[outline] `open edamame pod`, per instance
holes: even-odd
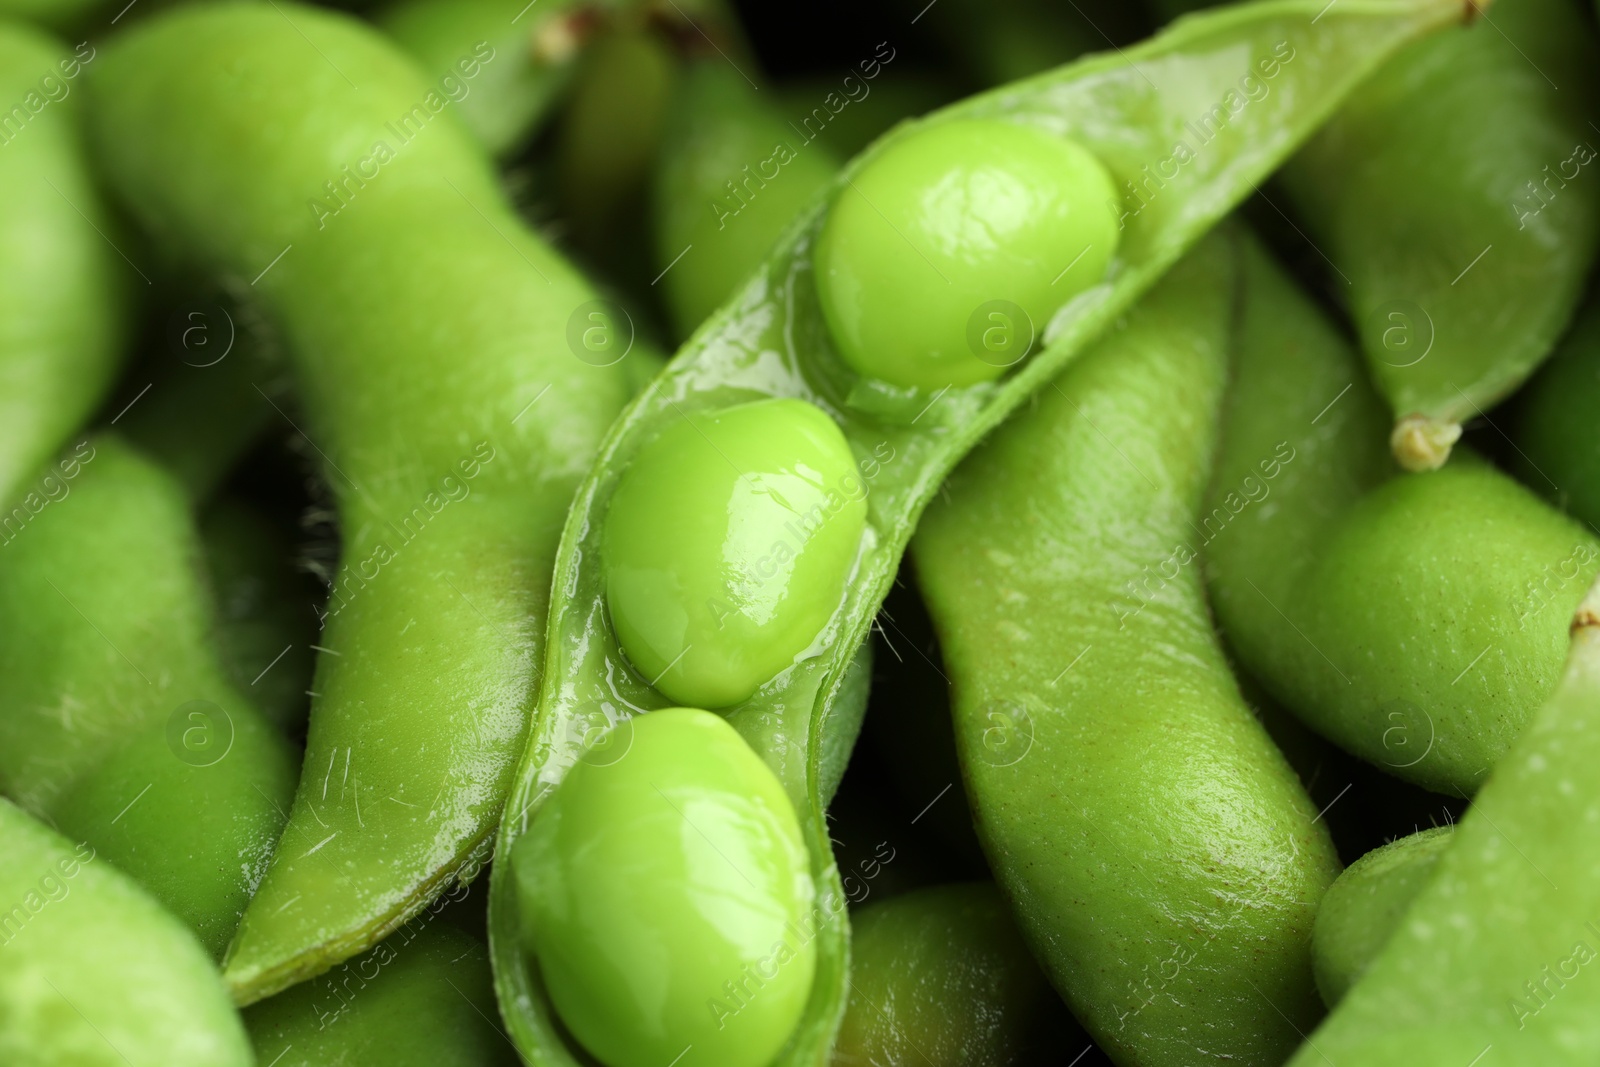
[[[252,285],[278,326],[306,409],[305,428],[338,498],[344,552],[325,613],[303,778],[280,846],[231,947],[224,972],[237,999],[248,1003],[318,973],[382,940],[458,876],[470,879],[483,864],[523,740],[540,667],[551,561],[574,486],[627,393],[625,336],[599,351],[583,343],[596,293],[512,213],[489,163],[449,112],[449,104],[387,40],[347,15],[282,2],[188,7],[147,20],[107,48],[94,73],[100,153],[134,215],[176,252]]]
[[[624,654],[607,612],[606,518],[625,478],[668,431],[752,401],[817,406],[837,425],[855,463],[832,483],[767,468],[729,482],[752,497],[760,485],[820,493],[827,516],[864,491],[868,513],[840,585],[831,590],[804,589],[806,602],[833,597],[824,625],[784,668],[723,714],[776,773],[802,821],[817,891],[817,972],[805,1013],[775,1064],[812,1064],[824,1061],[845,1005],[847,934],[843,897],[821,814],[819,739],[827,736],[837,689],[891,581],[918,514],[964,452],[1128,308],[1202,233],[1251,190],[1361,78],[1401,43],[1462,16],[1460,3],[1421,0],[1407,3],[1271,3],[1196,19],[1118,55],[1100,56],[976,98],[896,129],[841,173],[827,193],[846,204],[882,159],[948,126],[971,124],[1073,143],[1118,180],[1147,182],[1143,206],[1122,210],[1120,240],[1106,279],[1076,279],[1060,290],[1068,309],[1033,325],[1045,339],[1025,365],[1005,380],[922,394],[853,375],[835,350],[824,323],[813,254],[826,220],[823,202],[802,216],[743,290],[706,324],[618,421],[575,501],[557,561],[547,654],[536,720],[503,823],[497,852],[507,855],[599,729],[671,702]],[[759,615],[786,590],[790,567],[818,519],[753,506],[732,516],[729,572],[695,574],[697,592],[723,585],[716,597],[663,599],[658,649],[704,640],[717,650],[735,609],[755,626],[739,632],[764,640]],[[491,942],[503,1015],[524,1057],[539,1064],[573,1064],[577,1057],[523,944],[513,879],[497,866],[491,892]],[[1193,98],[1232,97],[1239,75],[1271,60],[1279,92],[1241,109],[1210,145],[1173,155]],[[952,286],[938,295],[971,308],[982,359],[1015,364],[1029,353],[1012,309],[982,307],[997,297],[987,284]],[[694,460],[705,471],[739,474],[740,454],[707,446]],[[706,519],[675,510],[654,517],[665,538]],[[1081,248],[1063,248],[1043,283],[1069,273]],[[999,196],[982,207],[1002,213],[1028,200]],[[1008,235],[1029,221],[1013,213],[1000,231]],[[771,648],[722,650],[770,657]],[[1164,159],[1172,178],[1152,176]],[[674,638],[673,604],[683,612]]]
[[[1230,328],[1238,277],[1236,241],[1224,233],[1195,249],[1095,347],[969,457],[927,512],[913,545],[918,577],[937,630],[951,686],[958,749],[980,839],[1025,935],[1077,1017],[1118,1063],[1179,1067],[1203,1054],[1245,1064],[1279,1064],[1319,1015],[1309,952],[1316,903],[1340,869],[1330,837],[1295,775],[1241,696],[1209,620],[1198,553],[1189,543],[1208,479],[1228,373]],[[1127,592],[1154,573],[1159,586],[1138,603]]]
[[[72,50],[26,26],[0,23],[0,98],[14,105],[0,131],[0,276],[7,280],[0,287],[0,506],[0,547],[9,542],[49,501],[43,488],[25,483],[87,419],[108,391],[124,345],[126,289],[136,274],[102,233],[109,227],[81,150],[79,123],[81,78],[97,51],[87,42]]]
[[[1437,862],[1452,839],[1454,826],[1440,826],[1408,835],[1363,855],[1341,874],[1319,903],[1313,934],[1313,963],[1319,991],[1328,1007],[1334,1008],[1380,953],[1400,925],[1410,905],[1431,879]]]
[[[211,644],[215,621],[190,504],[173,478],[112,434],[86,440],[51,468],[52,502],[0,555],[0,790],[126,872],[193,929],[210,953],[220,958],[272,853],[294,788],[294,758],[287,741],[231,680]]]
[[[1593,773],[1600,751],[1600,592],[1599,586],[1583,601],[1574,619],[1567,667],[1554,693],[1494,771],[1455,830],[1454,839],[1387,946],[1295,1058],[1290,1067],[1458,1067],[1479,1058],[1480,1064],[1579,1065],[1600,1059],[1600,983],[1590,981],[1600,953],[1600,874],[1593,857],[1594,826],[1600,822],[1600,796]]]
[[[447,924],[429,911],[344,966],[249,1007],[243,1014],[260,1067],[515,1067],[521,1062],[498,1026],[487,950],[480,940]],[[441,897],[430,908],[445,903]]]
[[[1336,289],[1349,309],[1371,374],[1397,420],[1391,441],[1398,461],[1409,470],[1436,469],[1446,460],[1463,423],[1509,394],[1548,356],[1576,306],[1600,239],[1599,137],[1591,124],[1600,114],[1600,48],[1589,20],[1568,0],[1501,0],[1469,31],[1420,42],[1398,55],[1354,96],[1283,172],[1300,219],[1333,265]]]
[[[1465,796],[1474,791],[1559,679],[1566,617],[1600,567],[1600,540],[1466,449],[1440,471],[1398,478],[1383,442],[1384,409],[1368,385],[1358,358],[1318,310],[1257,247],[1248,252],[1238,352],[1215,480],[1196,531],[1219,624],[1238,659],[1287,708],[1339,746],[1400,777],[1438,791]],[[1129,592],[1141,602],[1162,579],[1151,576]]]
[[[907,1063],[924,1067],[998,1067],[1046,1061],[1046,1050],[1065,1063],[1066,1039],[1082,1036],[1038,967],[994,884],[983,882],[928,887],[866,906],[852,914],[850,999],[832,1059],[832,1067],[881,1067]]]
[[[76,843],[33,819],[9,800],[0,800],[0,939],[0,1061],[11,1067],[244,1067],[253,1063],[245,1033],[209,958],[177,920],[113,867],[87,842]]]

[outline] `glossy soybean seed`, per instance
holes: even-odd
[[[821,409],[797,399],[769,399],[679,418],[640,450],[618,485],[605,521],[602,549],[607,602],[622,649],[646,680],[673,701],[713,709],[740,703],[812,644],[835,608],[855,558],[866,517],[865,488],[844,435]]]
[[[1335,1006],[1381,952],[1403,920],[1413,900],[1431,880],[1437,861],[1452,840],[1453,826],[1443,826],[1404,836],[1364,855],[1339,876],[1320,902],[1313,931],[1313,966],[1319,992],[1329,1007]]]
[[[1092,153],[1071,140],[1020,123],[972,119],[930,124],[890,144],[839,191],[816,243],[816,276],[823,313],[842,357],[857,373],[896,385],[931,390],[995,379],[1023,357],[1057,310],[1075,295],[1102,281],[1118,244],[1117,194],[1108,171]]]
[[[559,1016],[579,1042],[608,1067],[763,1067],[785,1042],[805,1007],[816,964],[809,863],[797,815],[776,777],[726,721],[703,710],[673,707],[622,723],[606,759],[580,762],[565,778],[511,853],[524,946],[535,955]]]

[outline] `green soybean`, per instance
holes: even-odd
[[[837,172],[839,161],[827,146],[802,141],[796,147],[792,129],[733,68],[717,59],[690,63],[683,72],[670,106],[652,193],[655,249],[665,300],[678,335],[684,338],[732,295],[761,262],[788,225]]]
[[[1291,1063],[1291,1067],[1458,1067],[1471,1061],[1550,1065],[1591,1063],[1600,1055],[1600,984],[1591,980],[1600,955],[1600,882],[1593,856],[1593,827],[1600,818],[1600,801],[1592,770],[1600,754],[1600,590],[1594,590],[1577,611],[1567,665],[1559,685],[1475,798],[1434,872],[1383,951]]]
[[[74,52],[29,27],[0,23],[0,98],[10,117],[0,132],[0,299],[0,506],[0,540],[8,540],[47,499],[38,487],[24,484],[87,418],[109,391],[123,347],[128,281],[139,279],[102,233],[110,228],[83,156],[79,123],[81,76],[97,54],[92,44],[79,44]],[[43,14],[22,8],[15,14]]]
[[[365,953],[333,971],[249,1007],[243,1014],[258,1064],[269,1067],[513,1067],[520,1062],[495,1021],[494,995],[486,948],[481,941],[426,912]]]
[[[1313,962],[1319,991],[1328,1007],[1335,1007],[1381,952],[1403,920],[1410,905],[1431,879],[1438,861],[1452,839],[1453,827],[1443,826],[1408,835],[1363,855],[1334,882],[1319,904],[1313,934]]]
[[[1071,136],[1119,178],[1171,153],[1171,133],[1189,119],[1187,99],[1230,92],[1242,62],[1299,43],[1298,59],[1280,70],[1280,91],[1239,114],[1207,153],[1195,158],[1158,204],[1124,217],[1118,256],[1106,285],[1059,317],[1034,356],[1005,380],[928,396],[878,387],[852,374],[837,357],[818,308],[812,254],[826,204],[817,203],[795,224],[733,300],[716,313],[618,421],[574,501],[557,560],[546,656],[535,721],[502,824],[497,851],[506,855],[592,738],[610,724],[670,702],[628,665],[607,618],[600,546],[605,514],[622,473],[663,429],[690,416],[762,397],[788,397],[815,403],[840,425],[869,491],[859,564],[809,657],[725,715],[777,775],[801,819],[825,924],[817,936],[817,971],[805,1013],[776,1065],[812,1063],[826,1055],[845,1005],[848,924],[822,812],[822,749],[835,726],[838,691],[893,577],[917,516],[959,458],[1121,314],[1194,242],[1268,173],[1355,84],[1400,44],[1460,16],[1456,0],[1325,7],[1309,0],[1200,17],[1121,54],[1091,58],[1025,83],[966,101],[890,132],[833,180],[835,195],[899,140],[931,125],[973,119],[1011,121]],[[509,875],[497,867],[490,892],[490,942],[503,1016],[524,1057],[566,1063],[578,1056],[522,951],[516,897]]]
[[[854,562],[867,515],[866,490],[844,435],[823,410],[801,400],[769,399],[693,415],[667,427],[638,455],[618,485],[606,516],[602,547],[607,603],[622,651],[658,691],[682,703],[717,709],[740,703],[810,646],[831,615]]]
[[[833,1067],[886,1067],[901,1063],[928,1067],[1003,1067],[1019,1063],[1044,1062],[1047,1049],[1061,1055],[1065,1037],[1077,1032],[1032,956],[993,883],[971,883],[930,887],[866,906],[852,914],[851,994],[832,1059]]]
[[[1593,529],[1600,521],[1600,441],[1593,432],[1594,413],[1600,401],[1600,302],[1592,299],[1550,361],[1517,397],[1514,436],[1523,481],[1536,491],[1545,494]]]
[[[575,767],[556,790],[512,852],[526,950],[537,957],[540,973],[563,1023],[607,1067],[648,1067],[673,1061],[689,1067],[762,1067],[784,1045],[804,1009],[817,963],[814,940],[818,924],[806,850],[797,814],[775,775],[725,720],[699,709],[675,708],[624,721],[613,730],[608,746]]]
[[[1510,393],[1546,358],[1573,313],[1600,241],[1600,177],[1596,177],[1595,100],[1600,97],[1600,46],[1588,21],[1568,0],[1498,0],[1469,31],[1418,43],[1392,59],[1287,167],[1283,177],[1302,222],[1332,263],[1370,372],[1395,417],[1393,451],[1408,470],[1434,469],[1443,463],[1463,423]]]
[[[1214,610],[1232,650],[1273,696],[1319,733],[1371,763],[1427,788],[1463,796],[1473,791],[1553,688],[1559,675],[1567,614],[1600,566],[1600,540],[1464,449],[1441,471],[1397,478],[1381,437],[1386,414],[1364,378],[1359,359],[1321,314],[1262,252],[1249,255],[1237,361],[1216,475],[1197,533],[1207,559]],[[1137,601],[1162,580],[1153,575],[1132,592]]]
[[[74,842],[31,818],[9,800],[0,800],[0,909],[0,1060],[16,1067],[248,1067],[252,1061],[245,1033],[210,960],[179,922],[106,861],[85,841]]]
[[[816,275],[822,311],[844,361],[860,375],[930,392],[997,378],[1026,354],[1036,331],[1042,332],[1058,308],[1102,281],[1120,240],[1114,181],[1099,160],[1076,142],[1038,128],[994,119],[969,119],[927,126],[893,142],[835,196],[816,241]],[[990,302],[1021,307],[987,312],[974,323],[973,310]],[[1073,263],[1059,267],[1061,254],[1070,253]]]
[[[1239,692],[1208,617],[1198,554],[1189,543],[1209,473],[1229,367],[1229,329],[1238,269],[1233,239],[1221,234],[1192,252],[1097,346],[966,461],[925,516],[913,546],[918,578],[939,636],[951,687],[957,746],[980,840],[1032,948],[1081,1022],[1119,1062],[1188,1065],[1201,1053],[1253,1064],[1279,1064],[1319,1013],[1309,954],[1315,903],[1339,871],[1331,840],[1297,779]],[[1166,579],[1158,592],[1136,608],[1127,592],[1151,569]]]
[[[458,111],[461,121],[493,156],[506,157],[522,147],[552,109],[569,80],[592,18],[577,0],[559,0],[532,5],[514,0],[401,0],[376,15],[376,23],[409,53]]]
[[[293,789],[294,763],[288,744],[229,677],[210,643],[216,625],[189,503],[173,479],[114,436],[100,436],[79,444],[57,467],[58,496],[0,555],[0,730],[0,788],[25,808],[91,845],[191,926],[209,951],[219,959],[272,852]]]
[[[322,971],[382,940],[456,877],[470,878],[482,865],[525,734],[539,668],[552,556],[576,480],[628,392],[623,348],[598,359],[576,339],[597,294],[512,214],[490,165],[449,111],[430,112],[430,86],[384,38],[349,17],[304,5],[209,5],[172,11],[139,24],[111,46],[94,71],[99,154],[132,214],[172,252],[252,286],[280,328],[305,410],[303,425],[337,496],[344,543],[321,634],[304,776],[282,841],[232,944],[224,971],[236,998],[248,1003]]]

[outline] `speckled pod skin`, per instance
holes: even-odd
[[[1286,167],[1283,178],[1304,225],[1334,266],[1334,288],[1346,302],[1370,373],[1397,420],[1393,448],[1403,467],[1434,470],[1444,462],[1463,422],[1490,408],[1513,390],[1549,355],[1577,305],[1600,238],[1600,136],[1589,123],[1600,115],[1600,45],[1582,12],[1568,0],[1498,0],[1467,30],[1415,44],[1392,59]]]
[[[1403,920],[1410,905],[1430,881],[1438,860],[1452,840],[1453,826],[1441,826],[1408,835],[1367,853],[1350,866],[1325,894],[1319,906],[1313,936],[1313,959],[1318,988],[1326,1004],[1334,1008],[1380,953]]]
[[[1589,980],[1600,956],[1600,863],[1593,848],[1600,807],[1593,769],[1600,756],[1600,591],[1592,591],[1575,615],[1568,662],[1558,688],[1486,783],[1457,829],[1432,878],[1381,955],[1291,1063],[1291,1067],[1454,1067],[1474,1061],[1554,1067],[1594,1063],[1600,1056],[1600,984]]]
[[[344,555],[327,603],[303,779],[281,845],[230,950],[225,973],[236,998],[247,1003],[322,971],[382,939],[457,877],[470,878],[481,867],[526,730],[540,663],[552,556],[575,483],[628,391],[622,368],[569,341],[569,323],[596,295],[567,264],[517,221],[489,163],[423,75],[382,36],[344,15],[303,6],[224,3],[174,11],[146,21],[108,48],[94,82],[99,156],[133,214],[163,246],[253,287],[279,325],[304,404],[304,426],[339,500]]]
[[[1408,781],[1451,795],[1470,795],[1556,685],[1565,644],[1565,619],[1600,566],[1600,539],[1464,448],[1443,470],[1400,477],[1384,447],[1384,408],[1367,384],[1356,352],[1260,250],[1249,254],[1237,360],[1217,472],[1199,522],[1217,621],[1240,662],[1306,724],[1349,751]]]
[[[1225,1055],[1238,1064],[1279,1064],[1321,1013],[1311,971],[1310,942],[1315,903],[1339,871],[1331,840],[1297,779],[1239,693],[1210,622],[1198,556],[1190,543],[1210,469],[1228,372],[1230,319],[1237,275],[1236,239],[1222,235],[1190,254],[1112,333],[957,469],[912,542],[919,579],[940,639],[951,684],[958,749],[980,839],[1027,939],[1076,1015],[1118,1063],[1174,1066]],[[1145,571],[1166,567],[1143,602],[1129,596]]]

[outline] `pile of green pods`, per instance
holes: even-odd
[[[1578,1067],[1600,1058],[1600,730],[1600,14],[1582,0],[878,1],[782,7],[717,0],[0,1],[0,1057],[6,1067]]]

